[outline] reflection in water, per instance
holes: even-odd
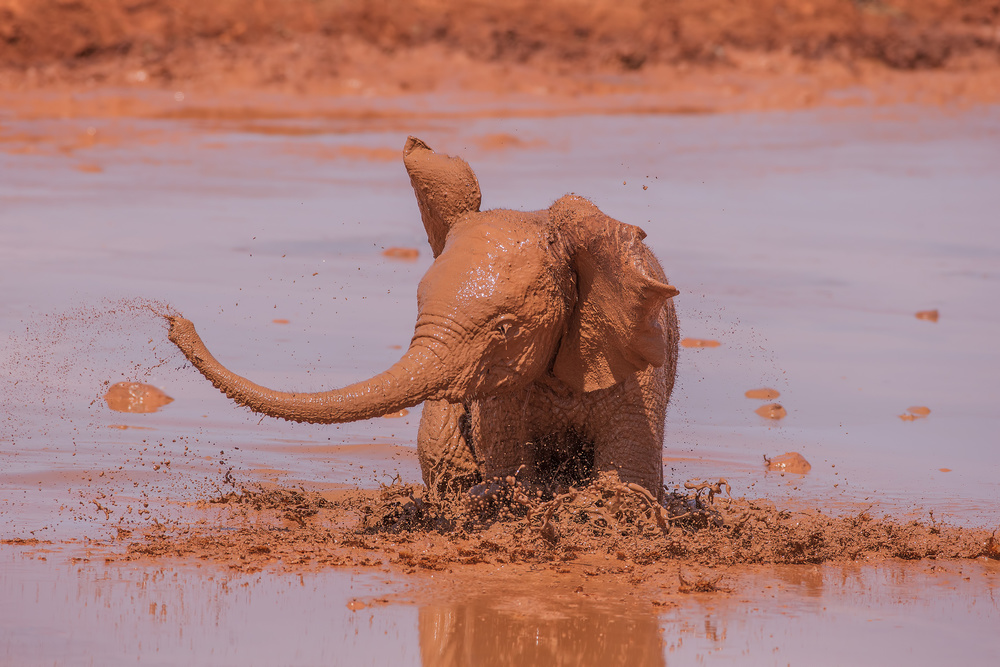
[[[545,578],[545,572],[493,572],[491,588],[468,590],[470,583],[481,584],[482,573],[456,571],[453,591],[443,591],[425,576],[405,577],[375,568],[239,573],[192,560],[105,562],[101,551],[39,544],[0,545],[0,665],[49,664],[414,665],[682,665],[703,663],[840,665],[845,664],[1000,664],[1000,648],[995,639],[1000,616],[1000,562],[967,561],[771,567],[732,569],[726,574],[730,593],[680,595],[656,587],[655,606],[628,583],[600,579]]]
[[[449,605],[431,605],[420,608],[419,629],[422,661],[425,666],[493,665],[664,665],[658,622],[653,613],[643,614],[633,608],[610,608],[594,603],[583,602],[560,604],[561,600],[543,601],[534,598],[477,597]]]
[[[802,565],[800,566],[776,566],[771,569],[778,580],[801,595],[808,598],[821,598],[824,590],[824,572],[830,572],[829,568],[812,565]],[[844,567],[839,571],[845,574],[850,568]]]

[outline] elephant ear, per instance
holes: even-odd
[[[610,387],[625,380],[629,375],[651,366],[661,366],[666,359],[667,343],[660,321],[660,315],[667,300],[679,293],[676,288],[661,281],[662,271],[652,254],[642,243],[645,234],[640,228],[609,218],[588,200],[567,195],[550,207],[550,217],[570,243],[571,260],[577,276],[577,301],[553,366],[553,374],[578,392],[589,392]]]
[[[422,140],[409,136],[404,147],[404,163],[417,199],[423,223],[435,258],[442,252],[449,229],[454,223],[467,213],[479,211],[481,200],[481,192],[476,176],[467,162],[460,158],[437,154]]]

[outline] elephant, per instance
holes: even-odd
[[[234,401],[260,413],[297,422],[340,423],[373,418],[425,403],[418,430],[418,455],[424,484],[433,492],[462,491],[512,476],[536,492],[581,483],[604,471],[616,472],[622,482],[639,484],[662,500],[664,494],[662,456],[666,408],[674,385],[678,352],[678,325],[672,298],[680,292],[668,282],[641,229],[608,217],[586,198],[567,194],[542,211],[480,210],[481,192],[477,178],[466,160],[434,152],[425,142],[409,136],[402,153],[434,258],[417,289],[418,315],[411,343],[398,362],[379,375],[337,390],[309,393],[281,392],[262,387],[228,370],[211,355],[190,321],[178,315],[169,317],[169,338],[207,379]]]

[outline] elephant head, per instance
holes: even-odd
[[[659,316],[664,303],[678,291],[661,280],[663,273],[652,254],[642,245],[643,231],[610,218],[585,198],[565,195],[546,210],[531,212],[507,210],[480,211],[480,189],[475,176],[466,161],[434,153],[423,141],[410,137],[404,149],[404,158],[435,260],[418,287],[418,317],[412,341],[401,359],[384,373],[342,389],[313,393],[280,392],[264,388],[224,368],[208,351],[188,319],[171,317],[169,337],[195,366],[227,396],[257,412],[288,420],[317,423],[338,423],[376,417],[433,399],[459,403],[524,387],[534,381],[561,381],[573,392],[583,393],[610,387],[635,372],[663,364],[667,351]]]

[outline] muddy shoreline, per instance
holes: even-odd
[[[530,3],[453,3],[449,0],[319,3],[304,0],[261,4],[245,0],[215,3],[109,0],[63,3],[49,0],[34,3],[0,2],[0,91],[74,93],[112,88],[129,97],[147,97],[151,91],[207,97],[241,91],[354,98],[451,93],[548,98],[634,94],[669,98],[674,106],[698,110],[788,109],[835,105],[916,103],[938,105],[992,104],[1000,100],[1000,11],[993,0],[957,4],[910,0],[884,2],[757,0],[752,3],[705,2],[660,4],[569,0],[537,6]]]

